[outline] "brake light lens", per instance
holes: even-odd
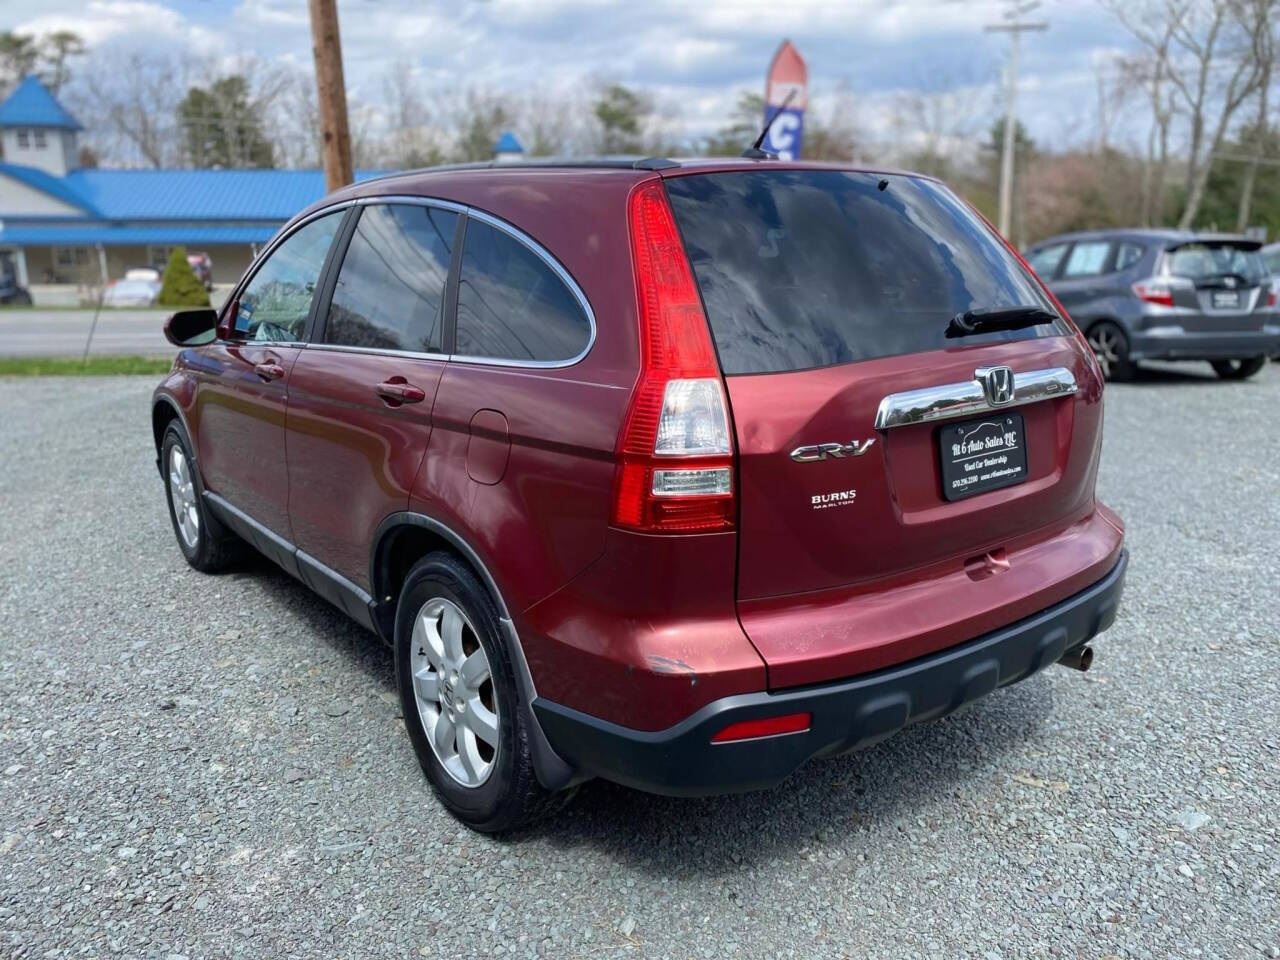
[[[1273,287],[1269,292],[1267,297],[1266,304],[1267,307],[1275,307],[1280,300],[1280,296]]]
[[[616,526],[651,533],[695,532],[732,529],[735,522],[733,452],[724,389],[697,287],[660,180],[640,185],[631,196],[629,214],[641,344],[641,369],[619,439],[612,523]]]
[[[1142,301],[1153,304],[1170,307],[1174,307],[1173,293],[1169,286],[1159,281],[1147,281],[1135,283],[1132,288],[1134,293]]]
[[[782,734],[802,732],[809,730],[811,722],[811,713],[804,712],[740,722],[727,726],[712,737],[712,743],[723,743],[774,736]]]

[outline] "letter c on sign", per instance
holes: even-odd
[[[769,148],[783,160],[790,160],[794,159],[791,152],[795,139],[794,134],[799,124],[799,119],[795,113],[788,111],[782,111],[777,116],[769,130]]]

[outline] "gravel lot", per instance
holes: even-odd
[[[0,933],[0,957],[526,957],[1280,957],[1280,429],[1280,368],[1271,366],[1253,382],[1223,385],[1195,366],[1163,370],[1109,391],[1100,495],[1127,518],[1132,558],[1124,607],[1088,675],[1055,668],[939,723],[915,727],[870,751],[808,767],[773,792],[696,801],[655,798],[599,782],[587,785],[564,815],[504,842],[463,830],[433,802],[397,718],[390,654],[372,637],[265,562],[219,578],[191,572],[173,542],[147,424],[150,379],[0,380]]]

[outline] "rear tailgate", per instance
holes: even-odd
[[[1038,285],[969,208],[932,180],[828,171],[759,172],[670,178],[667,186],[703,296],[724,371],[739,453],[739,616],[769,668],[771,686],[780,687],[841,677],[913,658],[1013,621],[1076,591],[1106,558],[1086,544],[1069,570],[1036,559],[1035,547],[1094,516],[1093,486],[1100,440],[1101,386],[1079,338],[1062,322],[948,340],[943,334],[951,315],[979,307],[1026,305],[1053,308]],[[1014,447],[972,457],[997,488],[949,500],[942,477],[942,450],[990,436],[1016,436]],[[1007,366],[1014,375],[1014,400],[993,408],[975,378],[980,367]],[[912,421],[931,416],[926,388],[941,405],[965,401],[964,416]],[[902,423],[876,424],[882,405]]]
[[[1247,240],[1202,238],[1171,247],[1165,251],[1162,264],[1158,268],[1167,279],[1180,325],[1189,332],[1238,332],[1261,331],[1264,321],[1272,316],[1275,306],[1267,304],[1272,284],[1257,242]]]

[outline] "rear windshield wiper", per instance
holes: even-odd
[[[956,315],[951,319],[946,330],[946,336],[950,338],[959,337],[994,331],[1020,329],[1054,322],[1058,319],[1057,315],[1037,306],[1015,306],[1007,307],[973,309]]]

